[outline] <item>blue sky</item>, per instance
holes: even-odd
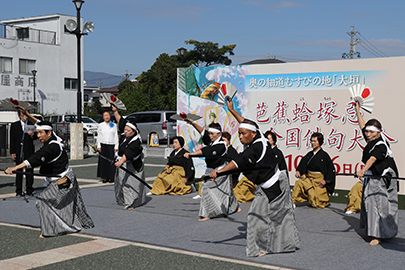
[[[121,76],[127,69],[130,74],[138,74],[149,69],[161,53],[174,54],[178,47],[193,48],[183,42],[190,39],[216,42],[222,45],[237,44],[232,59],[234,64],[239,64],[250,60],[267,58],[267,54],[273,55],[277,58],[289,62],[341,59],[342,52],[349,52],[350,38],[348,34],[351,25],[361,34],[361,38],[368,41],[379,50],[377,54],[391,57],[405,55],[405,25],[404,20],[405,0],[372,1],[368,0],[293,0],[289,1],[267,0],[141,0],[86,0],[82,8],[81,14],[85,21],[90,20],[95,23],[95,31],[84,38],[84,60],[85,70],[104,72]],[[2,2],[0,12],[0,20],[58,13],[69,15],[76,15],[76,10],[71,0],[16,0]],[[365,58],[378,57],[362,47],[370,48],[365,41],[355,48]]]

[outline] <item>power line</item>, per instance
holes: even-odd
[[[368,45],[365,43],[360,43],[360,47],[361,46],[366,50],[373,55],[377,57],[384,57]]]
[[[353,59],[354,56],[360,57],[360,52],[356,52],[355,49],[355,45],[359,44],[363,48],[373,55],[377,57],[390,57],[380,50],[364,37],[360,32],[356,31],[354,31],[354,26],[351,26],[352,30],[346,33],[351,37],[350,49],[350,53],[344,53],[342,54],[342,58],[348,58]]]
[[[379,52],[377,53],[385,57],[390,57],[384,53],[376,47],[369,41],[360,33],[359,34],[358,32],[359,36],[361,36],[363,43],[365,42],[373,48],[374,48],[374,51]]]

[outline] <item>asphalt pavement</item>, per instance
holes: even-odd
[[[97,159],[94,155],[81,160],[71,161],[70,165],[76,172],[86,207],[95,224],[95,228],[84,230],[80,233],[42,239],[39,238],[39,217],[35,207],[35,198],[14,198],[14,176],[0,175],[0,237],[1,241],[0,256],[0,269],[192,269],[377,269],[403,269],[405,246],[405,235],[404,230],[405,210],[399,210],[399,231],[398,236],[373,247],[368,244],[370,240],[359,227],[359,214],[347,215],[343,214],[344,204],[332,203],[330,207],[320,210],[305,205],[295,208],[296,220],[301,240],[301,247],[295,253],[271,254],[258,258],[246,257],[246,219],[250,203],[240,204],[242,211],[223,218],[218,218],[202,222],[198,221],[199,200],[192,200],[195,192],[182,196],[148,196],[147,201],[143,206],[130,210],[125,210],[116,204],[112,184],[102,184],[96,176]],[[155,155],[150,150],[145,162],[146,181],[151,184],[167,162],[160,153]],[[35,185],[37,192],[41,192],[42,178],[35,178]],[[3,160],[2,167],[13,165]]]

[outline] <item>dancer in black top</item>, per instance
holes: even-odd
[[[356,173],[363,183],[363,190],[361,206],[360,223],[360,228],[365,228],[368,236],[372,238],[370,245],[374,246],[379,244],[381,240],[395,237],[398,231],[398,207],[397,180],[389,178],[398,176],[398,170],[394,160],[391,156],[392,152],[388,143],[381,137],[382,125],[377,119],[370,119],[366,123],[361,115],[359,103],[356,101],[356,110],[359,126],[367,143],[366,147],[363,150],[362,161],[365,165],[361,170]],[[385,177],[367,177],[367,175],[387,176]]]
[[[229,110],[240,124],[239,127],[239,138],[241,142],[245,147],[244,151],[239,153],[238,157],[223,168],[218,170],[214,170],[210,173],[210,177],[216,178],[218,172],[225,172],[236,168],[243,169],[247,169],[261,167],[266,167],[259,170],[248,170],[243,173],[246,177],[258,186],[255,196],[248,214],[247,235],[247,256],[262,256],[269,253],[292,252],[296,250],[300,244],[298,233],[295,223],[295,217],[291,199],[289,183],[286,171],[279,171],[277,161],[269,144],[259,129],[256,123],[241,116],[233,107],[233,102],[228,100],[227,103]]]
[[[209,220],[210,218],[227,216],[240,210],[237,200],[234,195],[231,176],[223,176],[213,181],[209,180],[202,183],[201,192],[201,199],[199,215],[201,221]],[[205,156],[206,167],[206,175],[213,170],[224,167],[227,163],[225,158],[227,151],[227,147],[221,136],[222,131],[219,123],[212,123],[208,126],[208,130],[204,129],[197,124],[189,120],[185,120],[198,130],[202,135],[202,140],[206,146],[196,152],[184,154],[184,157],[189,158],[195,155],[201,155]]]
[[[111,106],[118,124],[118,131],[123,134],[120,139],[116,161],[114,165],[117,167],[122,167],[133,172],[138,177],[145,181],[144,166],[144,159],[142,142],[136,123],[132,123],[120,116],[115,105]],[[125,209],[130,210],[145,203],[146,199],[146,193],[145,186],[140,181],[123,170],[117,169],[114,181],[114,185],[116,200],[119,205],[124,206]]]
[[[45,178],[47,187],[38,195],[36,205],[38,211],[40,216],[41,232],[41,237],[51,236],[55,236],[66,233],[78,232],[83,228],[90,228],[94,227],[93,221],[87,213],[74,172],[68,165],[68,157],[60,138],[55,135],[52,130],[52,124],[49,122],[40,122],[22,107],[18,106],[18,109],[22,111],[31,121],[36,123],[36,127],[39,140],[44,144],[42,148],[19,164],[14,167],[7,168],[5,172],[11,174],[18,169],[40,167],[40,174],[49,175]]]

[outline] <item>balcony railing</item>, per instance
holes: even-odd
[[[0,24],[0,38],[6,38],[6,25],[4,24]]]
[[[27,27],[20,27],[3,24],[0,24],[0,38],[11,39],[16,39],[25,41],[56,45],[56,32],[51,31],[34,29]]]

